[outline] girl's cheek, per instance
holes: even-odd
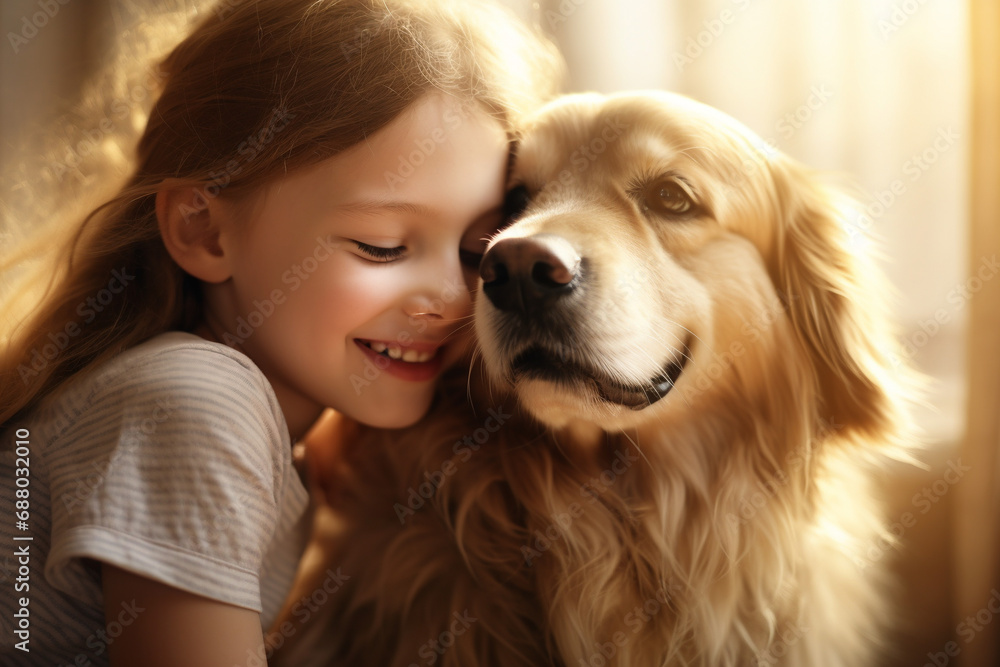
[[[342,261],[332,260],[326,270],[317,273],[313,286],[315,291],[309,306],[342,317],[356,319],[356,316],[382,306],[391,299],[393,293],[392,286],[394,282],[388,267],[374,266],[370,267],[348,260]]]

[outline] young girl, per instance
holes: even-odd
[[[0,422],[3,432],[0,489],[13,514],[2,525],[7,590],[0,598],[3,664],[264,665],[264,635],[285,599],[304,545],[308,493],[292,465],[291,447],[327,406],[372,426],[399,427],[416,422],[430,405],[435,377],[463,352],[456,331],[462,324],[484,238],[499,226],[509,143],[517,117],[553,90],[557,59],[549,46],[493,8],[412,0],[225,0],[165,59],[163,85],[138,146],[136,166],[119,194],[86,217],[66,248],[50,290],[27,321],[10,332],[0,371]]]

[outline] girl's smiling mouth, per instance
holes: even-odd
[[[410,363],[418,363],[427,362],[435,356],[440,347],[436,347],[428,350],[419,350],[413,347],[404,347],[397,344],[387,343],[380,341],[368,341],[357,339],[362,343],[374,351],[387,357],[394,360],[400,360]]]
[[[432,379],[437,376],[443,365],[443,346],[429,343],[413,343],[404,346],[397,343],[356,338],[354,341],[364,354],[379,369],[401,379],[420,382]]]

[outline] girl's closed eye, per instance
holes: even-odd
[[[359,251],[364,254],[366,259],[375,263],[389,263],[402,258],[406,250],[406,246],[397,246],[389,248],[367,244],[356,240],[351,240],[357,247]]]

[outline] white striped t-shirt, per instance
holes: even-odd
[[[128,350],[86,376],[74,380],[26,424],[6,423],[0,450],[0,506],[10,509],[0,521],[0,586],[0,663],[23,665],[108,665],[107,648],[117,628],[105,622],[99,562],[105,562],[198,595],[260,612],[263,630],[270,627],[290,588],[307,536],[308,494],[292,464],[290,436],[271,385],[248,357],[228,347],[182,332],[168,332]],[[26,530],[14,520],[16,467],[25,467],[14,446],[19,429],[28,429],[29,515]],[[13,647],[23,638],[15,633],[21,597],[28,600],[30,654]],[[120,611],[123,622],[142,612],[133,608]],[[20,556],[26,546],[28,572],[25,581]]]

